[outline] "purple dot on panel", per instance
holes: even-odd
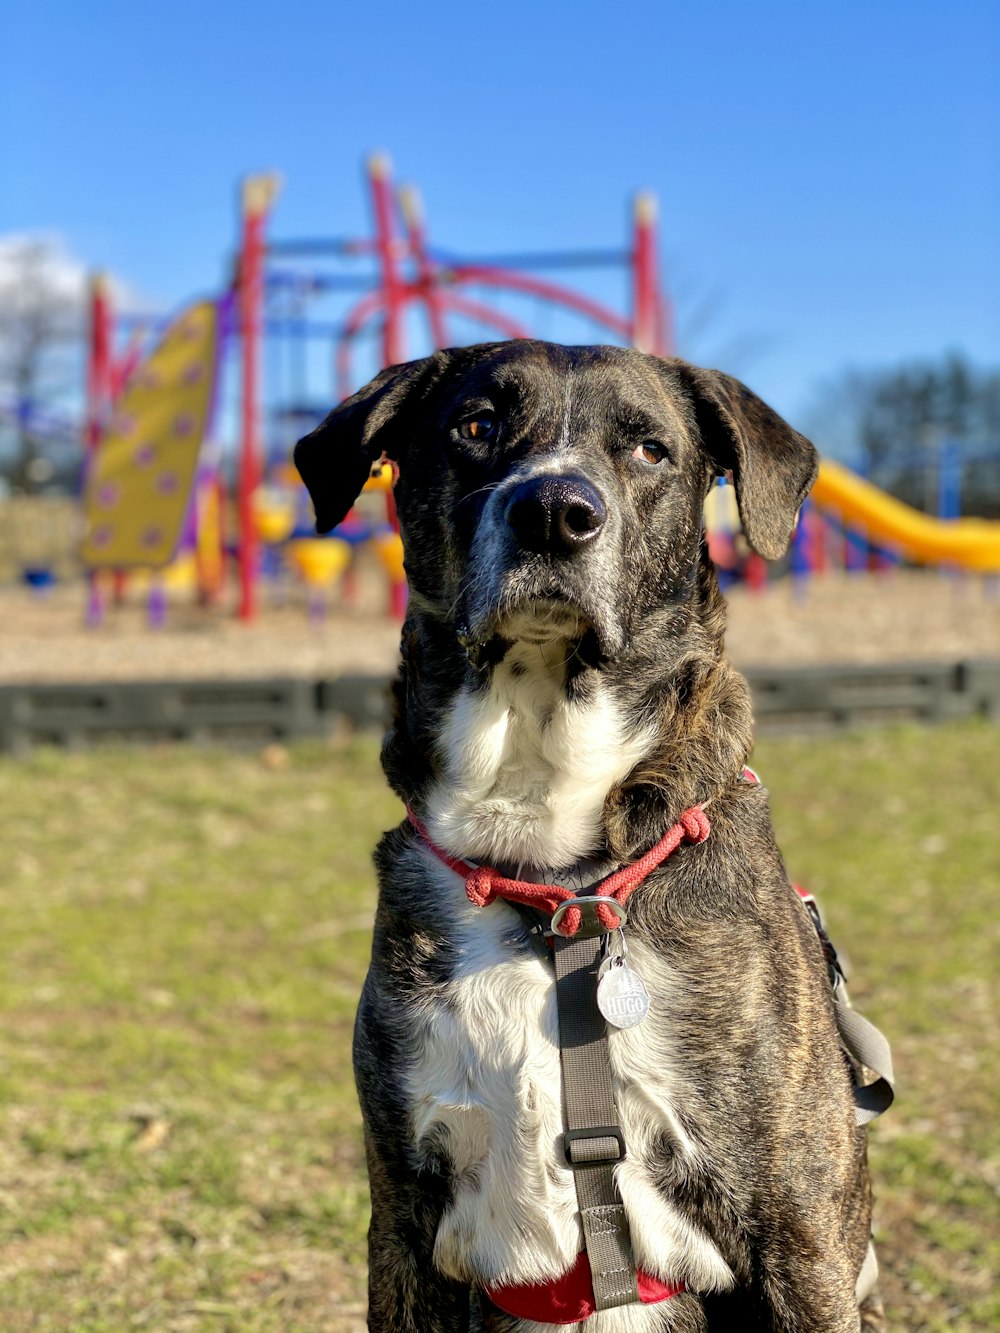
[[[143,546],[149,548],[154,547],[160,544],[163,538],[162,528],[156,527],[150,527],[144,530],[141,540]]]
[[[112,427],[115,434],[126,435],[132,431],[135,425],[135,418],[126,414],[121,414],[115,418]]]
[[[200,335],[201,331],[199,323],[195,321],[191,321],[182,328],[181,334],[184,339],[190,341],[197,339]]]
[[[113,536],[113,530],[111,526],[107,525],[101,525],[94,530],[91,536],[91,541],[94,546],[98,548],[102,548],[106,547],[111,543]]]
[[[175,419],[173,425],[174,434],[181,436],[189,435],[193,432],[195,425],[195,419],[191,413],[181,413]]]
[[[183,379],[186,384],[192,385],[198,383],[204,376],[205,370],[201,363],[195,362],[188,366],[183,373]]]
[[[156,448],[154,442],[145,442],[136,449],[133,455],[133,459],[136,465],[143,468],[147,468],[155,462],[156,456]]]
[[[158,493],[162,495],[171,495],[176,493],[179,487],[179,480],[176,474],[172,472],[164,472],[159,475],[156,480],[155,487]]]
[[[99,488],[97,497],[99,505],[103,508],[110,508],[117,504],[121,494],[121,486],[117,483],[111,482],[103,485]]]
[[[161,386],[162,379],[159,373],[151,369],[147,369],[143,376],[143,384],[150,389],[155,389]]]

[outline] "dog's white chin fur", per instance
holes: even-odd
[[[611,788],[626,777],[656,741],[653,726],[630,727],[615,700],[598,686],[578,702],[566,697],[566,660],[582,626],[575,612],[554,606],[549,613],[509,621],[504,633],[519,636],[495,670],[488,691],[460,690],[444,723],[440,742],[446,775],[433,788],[428,804],[428,825],[433,840],[456,855],[475,860],[538,868],[567,867],[592,853],[600,842],[603,806]]]
[[[514,643],[564,645],[578,641],[589,626],[583,614],[572,605],[551,600],[540,600],[512,613],[498,623],[497,632]]]

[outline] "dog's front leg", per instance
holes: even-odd
[[[855,1267],[836,1232],[791,1225],[786,1216],[785,1226],[769,1228],[770,1238],[762,1241],[758,1234],[746,1276],[735,1290],[707,1295],[704,1299],[708,1333],[860,1333],[863,1326],[857,1300]]]
[[[759,1322],[733,1324],[733,1333],[739,1328],[741,1333],[757,1328],[768,1333],[860,1333],[862,1325],[855,1288],[856,1278],[853,1266],[834,1232],[805,1234],[788,1231],[776,1245],[765,1247],[758,1289],[762,1307]]]
[[[432,1151],[417,1154],[411,1133],[411,1112],[405,1092],[405,1047],[399,1013],[405,1011],[384,972],[378,972],[373,965],[365,984],[355,1026],[354,1067],[364,1125],[372,1214],[369,1235],[369,1329],[374,1333],[469,1333],[469,1286],[444,1276],[433,1265],[433,1251],[438,1228],[450,1195],[450,1174],[447,1162]]]
[[[848,1266],[833,1261],[828,1257],[811,1266],[804,1266],[789,1282],[787,1275],[771,1276],[765,1281],[765,1290],[771,1317],[765,1327],[777,1333],[859,1333],[862,1327],[853,1277]]]
[[[441,1176],[431,1171],[412,1172],[401,1159],[402,1154],[382,1153],[371,1134],[365,1134],[372,1203],[372,1219],[369,1232],[369,1329],[374,1333],[469,1333],[470,1288],[437,1273],[432,1262],[433,1241],[443,1204]]]

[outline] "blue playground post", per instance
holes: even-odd
[[[938,457],[937,496],[938,518],[950,521],[958,520],[961,513],[962,450],[959,442],[952,437],[946,436],[939,441],[937,453]],[[954,566],[945,566],[942,572],[952,579],[956,579],[959,571]]]
[[[809,580],[812,572],[810,553],[810,538],[808,532],[810,524],[809,514],[812,507],[810,500],[806,500],[801,507],[798,523],[793,536],[790,551],[790,566],[793,583],[793,595],[799,602],[807,599]]]
[[[954,438],[946,436],[938,444],[938,481],[937,500],[938,517],[947,520],[957,519],[961,516],[962,444]]]

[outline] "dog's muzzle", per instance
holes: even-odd
[[[570,557],[596,540],[604,527],[607,516],[606,504],[597,489],[583,477],[576,475],[562,476],[544,475],[529,478],[517,484],[510,493],[505,508],[505,519],[521,548],[541,555]]]
[[[595,651],[609,656],[619,649],[624,637],[619,606],[611,590],[620,585],[619,523],[602,490],[580,470],[563,472],[543,471],[514,478],[494,492],[486,506],[470,554],[466,591],[456,608],[474,649],[498,637],[509,641],[523,639],[537,643],[592,637]]]

